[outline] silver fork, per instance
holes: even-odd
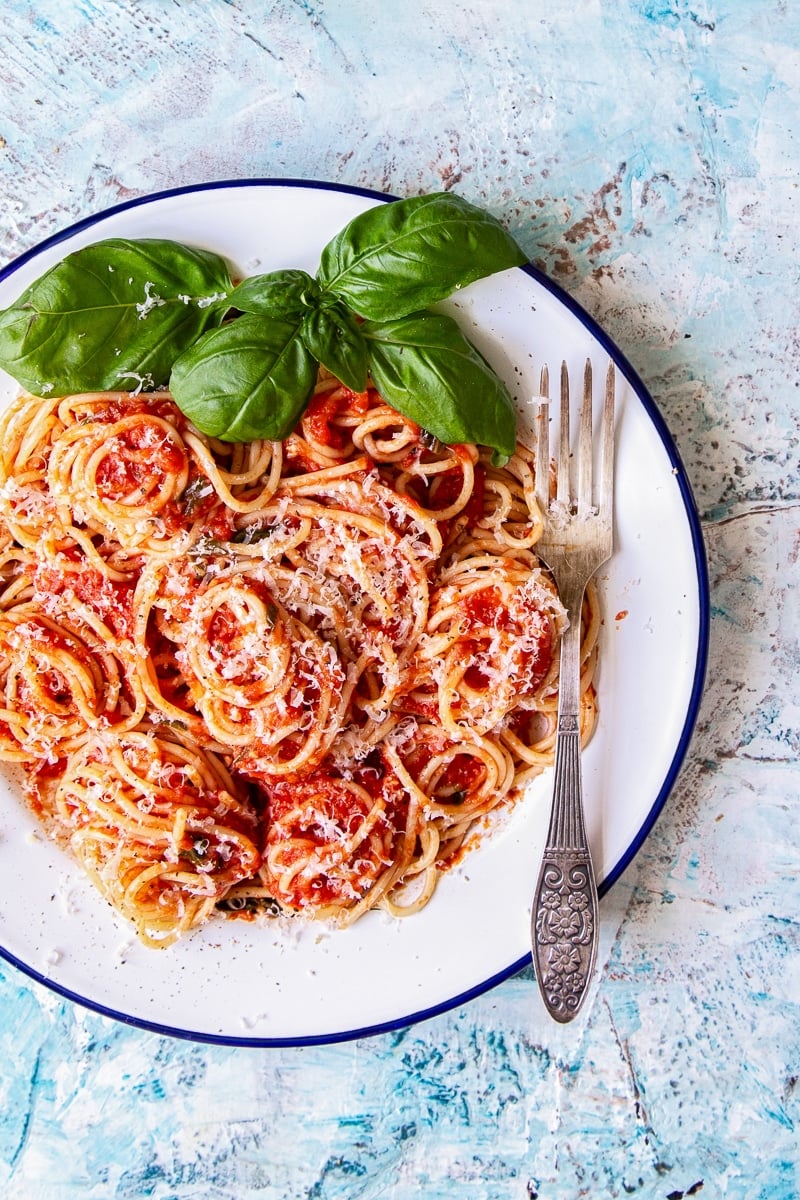
[[[586,360],[577,451],[577,492],[570,490],[570,418],[569,378],[566,363],[561,363],[560,432],[557,460],[555,499],[550,498],[549,401],[549,375],[546,366],[542,370],[536,444],[536,497],[544,518],[544,533],[535,550],[553,576],[569,621],[561,640],[559,692],[553,791],[549,828],[532,908],[531,933],[534,968],[541,995],[550,1014],[564,1024],[577,1014],[585,997],[596,959],[598,928],[598,894],[583,812],[580,728],[581,613],[586,585],[613,550],[613,453],[615,382],[613,362],[608,367],[603,408],[599,487],[593,492],[592,411],[592,365]]]

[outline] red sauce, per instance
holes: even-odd
[[[464,472],[462,464],[467,458],[467,450],[459,445],[450,447],[456,458],[460,460],[460,464],[434,476],[428,500],[428,507],[433,510],[443,510],[449,507],[459,498],[464,482]],[[474,479],[472,491],[465,507],[462,512],[472,524],[484,514],[485,470],[481,464],[475,464],[473,469]]]
[[[311,400],[303,416],[303,427],[310,437],[319,444],[342,450],[348,440],[347,430],[335,424],[335,418],[344,411],[364,416],[370,408],[370,392],[356,393],[345,387],[341,387],[331,392],[317,393]]]
[[[60,571],[55,567],[41,563],[36,568],[33,579],[34,601],[47,603],[48,599],[57,596],[74,596],[99,616],[116,636],[128,638],[133,637],[133,604],[134,584],[111,581],[98,570],[85,566],[79,571],[67,570]],[[75,551],[63,556],[76,561],[77,556]]]
[[[201,523],[201,531],[202,535],[221,541],[229,541],[233,536],[235,529],[235,514],[226,508],[215,500],[215,505]],[[179,529],[186,523],[177,517]]]
[[[483,517],[485,508],[485,483],[486,475],[485,468],[480,464],[476,464],[473,469],[474,475],[474,485],[469,501],[464,511],[470,524],[474,524]]]
[[[280,781],[267,787],[268,807],[267,853],[277,850],[279,866],[270,882],[273,893],[281,903],[295,909],[313,908],[341,900],[353,900],[370,886],[391,861],[394,844],[405,821],[407,802],[393,774],[385,771],[381,765],[361,766],[356,781],[374,797],[382,794],[386,800],[386,813],[380,816],[369,836],[361,840],[349,858],[345,852],[347,841],[358,838],[372,804],[348,788],[340,778],[321,769],[302,780],[292,783]],[[294,874],[286,887],[281,885],[281,874],[300,860],[305,868]]]
[[[485,776],[485,767],[475,756],[463,754],[455,757],[449,764],[437,786],[437,797],[444,802],[454,798],[461,798],[479,786]]]
[[[482,629],[497,630],[510,635],[515,647],[513,658],[515,680],[518,680],[518,695],[532,695],[547,675],[552,661],[551,630],[533,605],[525,605],[519,614],[512,614],[504,604],[498,590],[492,586],[470,595],[464,602],[467,630],[476,632]],[[466,683],[477,690],[490,688],[490,681],[477,663],[464,674]],[[481,639],[472,639],[465,642],[465,652],[479,659],[482,645],[487,648],[488,642]]]
[[[47,660],[55,653],[58,659],[66,658],[91,669],[97,661],[98,674],[103,670],[96,658],[92,646],[82,639],[79,633],[58,626],[54,627],[32,618],[26,624],[24,638],[25,651],[30,655],[37,668],[37,695],[31,696],[27,685],[21,681],[15,707],[31,715],[40,715],[42,706],[41,697],[43,693],[46,698],[46,706],[52,706],[50,711],[60,716],[58,709],[70,711],[73,701],[73,693],[69,681],[69,670],[66,674],[57,666],[47,666]],[[105,717],[112,717],[112,713],[103,706],[102,690],[96,698],[96,715],[103,711]]]
[[[157,632],[149,632],[147,640],[150,664],[158,682],[159,690],[168,703],[186,712],[188,716],[194,713],[194,706],[187,680],[175,662],[175,644]]]
[[[78,403],[76,410],[79,418],[98,423],[112,424],[132,415],[143,413],[159,417],[169,422],[178,430],[185,429],[187,421],[175,403],[169,396],[144,393],[136,395],[129,393],[113,393],[108,396],[93,402],[85,408]]]
[[[149,494],[161,486],[165,477],[179,474],[187,469],[187,457],[183,448],[171,439],[160,425],[143,422],[115,435],[97,471],[98,490],[109,499],[123,502],[128,495],[140,489]]]
[[[239,656],[242,648],[242,628],[239,617],[226,603],[215,609],[206,629],[206,637],[210,647],[213,661],[221,666],[230,663]],[[264,585],[252,580],[246,589],[265,604],[268,619],[272,619],[273,625],[278,619],[278,610],[270,593]],[[253,681],[253,670],[244,669],[233,674],[226,670],[226,681],[245,688]],[[257,664],[253,660],[253,656],[248,651],[246,662],[257,670]],[[269,631],[265,631],[264,642],[270,637]]]
[[[511,627],[510,615],[502,602],[500,594],[497,588],[490,586],[473,593],[464,600],[462,606],[466,619],[466,627],[470,630],[491,627],[506,630]]]
[[[464,672],[463,679],[467,687],[476,692],[488,692],[491,688],[491,678],[487,671],[480,666],[478,661],[473,661]],[[468,642],[463,642],[462,647],[463,654],[477,660],[480,654],[480,643]]]

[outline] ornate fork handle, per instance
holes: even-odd
[[[562,594],[570,623],[562,638],[560,668],[560,693],[556,739],[553,796],[550,823],[532,908],[532,944],[535,970],[545,1004],[552,1017],[563,1023],[570,1021],[579,1009],[586,994],[596,958],[598,922],[598,895],[583,815],[579,701],[580,659],[580,616],[584,587],[579,587],[569,597]]]

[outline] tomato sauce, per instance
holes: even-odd
[[[346,786],[343,780],[324,768],[295,783],[280,781],[268,786],[266,853],[277,850],[279,866],[271,882],[273,892],[281,903],[296,909],[319,907],[342,900],[355,900],[370,887],[392,860],[394,846],[407,818],[407,799],[394,775],[387,771],[381,759],[373,756],[369,765],[362,765],[355,773],[356,782],[369,793],[369,801]],[[369,817],[372,801],[380,796],[385,799],[386,807],[367,836],[359,839],[365,820]],[[303,869],[293,874],[287,887],[281,887],[280,874],[298,862],[303,862]],[[347,843],[354,840],[359,842],[348,858]]]
[[[462,754],[454,757],[439,780],[437,787],[437,797],[445,801],[456,796],[462,796],[474,790],[483,780],[485,776],[485,766],[474,755]]]
[[[343,412],[366,415],[372,402],[370,392],[356,393],[342,386],[331,392],[321,392],[312,397],[302,419],[304,429],[315,442],[336,449],[342,449],[349,439],[348,430],[335,424],[335,419]]]
[[[110,580],[94,568],[84,565],[81,570],[60,570],[44,563],[38,563],[33,578],[33,599],[47,606],[49,600],[55,596],[73,596],[88,607],[101,618],[116,637],[131,638],[133,634],[133,584]],[[63,556],[77,562],[77,554],[73,551]]]
[[[190,683],[180,669],[175,659],[175,644],[157,631],[149,631],[147,641],[150,664],[158,682],[159,691],[167,702],[172,706],[186,712],[187,717],[194,714],[194,700],[191,694]]]
[[[235,514],[220,503],[216,503],[200,521],[200,531],[201,535],[220,541],[230,541],[235,531]],[[175,508],[177,528],[183,527],[184,523],[180,518],[177,506],[169,505],[168,510]],[[167,517],[167,525],[171,533],[169,517]]]
[[[132,492],[142,491],[147,495],[162,488],[165,478],[177,476],[186,471],[188,464],[186,453],[181,446],[171,439],[161,425],[143,422],[116,434],[112,440],[96,474],[98,489],[107,499],[123,503]]]
[[[504,602],[498,588],[488,587],[472,594],[463,603],[467,631],[498,630],[510,636],[513,644],[512,662],[515,681],[519,681],[519,695],[530,695],[534,693],[548,673],[552,660],[551,634],[549,627],[533,604],[521,605],[521,611],[512,613]],[[477,690],[489,688],[490,681],[477,662],[464,673],[467,684]],[[465,652],[475,659],[480,659],[481,644],[486,640],[466,639]]]

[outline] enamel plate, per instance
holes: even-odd
[[[7,769],[0,778],[0,953],[28,975],[72,1000],[123,1021],[177,1036],[236,1044],[267,1045],[331,1042],[406,1025],[463,1003],[530,963],[529,913],[549,809],[549,774],[534,782],[509,816],[443,879],[428,907],[399,923],[373,912],[344,932],[296,920],[249,922],[219,918],[167,950],[146,949],[39,827],[23,801],[18,779]],[[563,358],[577,381],[589,356],[600,386],[609,357],[616,363],[618,411],[615,554],[599,578],[604,615],[598,677],[600,723],[583,759],[587,821],[601,892],[606,891],[638,851],[675,781],[697,714],[707,654],[708,594],[703,544],[691,492],[674,445],[651,398],[618,349],[576,304],[536,270],[521,267],[473,284],[444,305],[507,383],[518,407],[520,438],[529,439],[541,365],[547,361],[554,378]],[[13,262],[0,276],[0,307],[7,307],[48,267],[88,243],[111,237],[163,237],[216,250],[242,275],[299,267],[314,275],[323,246],[354,216],[387,198],[376,193],[305,182],[267,180],[221,183],[167,192],[124,204],[75,225]],[[0,404],[5,406],[17,392],[15,383],[0,371]]]

